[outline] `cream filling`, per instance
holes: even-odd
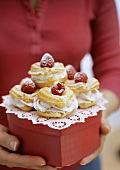
[[[32,102],[28,103],[27,103],[24,101],[20,99],[12,98],[11,96],[11,103],[15,106],[19,107],[23,107],[27,105],[28,106],[33,107],[33,103]]]
[[[40,82],[44,82],[54,77],[55,80],[58,80],[62,78],[66,77],[66,71],[62,72],[64,73],[61,73],[57,74],[59,73],[53,74],[52,74],[45,76],[34,76],[32,75],[31,77],[33,81],[37,81],[39,83]]]
[[[36,97],[34,99],[34,107],[36,110],[40,110],[42,112],[47,112],[45,111],[49,112],[47,111],[52,112],[59,112],[64,114],[66,112],[71,112],[76,109],[78,108],[78,102],[76,98],[75,98],[71,101],[68,102],[67,106],[63,108],[59,108],[54,105],[50,105],[46,103],[41,101]]]
[[[82,103],[85,102],[83,103],[90,101],[98,101],[98,99],[100,99],[102,95],[97,89],[93,90],[89,90],[88,92],[84,93],[79,93],[81,92],[75,93],[75,94],[78,101],[78,103]]]

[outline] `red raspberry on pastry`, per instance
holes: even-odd
[[[31,80],[28,80],[24,82],[23,83],[21,87],[21,91],[25,93],[30,94],[34,93],[36,91],[36,87],[35,83]]]
[[[87,80],[88,78],[86,73],[78,72],[76,72],[74,76],[74,80],[77,84],[79,82],[87,83]]]
[[[65,90],[65,87],[63,83],[57,82],[51,87],[51,90],[52,94],[61,96]]]
[[[47,67],[52,68],[54,65],[54,61],[55,63],[54,59],[50,54],[46,53],[46,55],[45,53],[41,59],[40,64],[41,67]]]
[[[68,65],[65,67],[68,75],[68,79],[71,80],[75,79],[74,78],[74,76],[76,72],[75,68],[71,65]]]

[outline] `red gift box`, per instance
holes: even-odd
[[[32,121],[26,119],[22,119],[18,118],[15,114],[7,114],[8,117],[10,133],[16,136],[20,139],[21,144],[19,150],[20,153],[25,154],[39,156],[43,157],[49,165],[57,167],[66,167],[61,169],[63,169],[67,170],[66,166],[72,164],[74,165],[68,167],[70,169],[75,169],[72,167],[79,166],[79,161],[83,158],[92,153],[100,146],[100,123],[101,119],[102,111],[98,111],[97,116],[92,116],[86,119],[84,123],[77,123],[73,124],[69,127],[61,130],[53,129],[47,126],[48,125],[38,124],[33,124]]]

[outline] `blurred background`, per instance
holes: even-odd
[[[112,113],[112,114],[108,119],[110,123],[112,129],[110,134],[108,135],[105,143],[104,148],[101,154],[102,170],[120,170],[120,107],[116,112]],[[91,76],[93,75],[92,70],[92,62],[91,57],[88,53],[84,58],[81,63],[81,67],[82,71],[86,72],[89,76]],[[119,26],[120,29],[120,0],[115,0],[118,16]],[[120,36],[119,34],[119,38],[120,40]]]

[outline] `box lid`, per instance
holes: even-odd
[[[18,126],[22,128],[27,129],[31,131],[34,131],[40,133],[38,132],[49,134],[60,136],[61,135],[66,135],[72,133],[74,133],[78,131],[83,129],[88,128],[99,121],[100,121],[102,113],[102,111],[99,111],[97,114],[97,116],[93,116],[86,119],[84,123],[76,123],[72,125],[68,128],[67,128],[60,130],[55,129],[51,128],[46,125],[40,124],[33,124],[31,120],[25,119],[21,119],[16,116],[17,115],[11,114],[7,114],[8,120],[10,125],[11,124],[15,124],[13,125]]]

